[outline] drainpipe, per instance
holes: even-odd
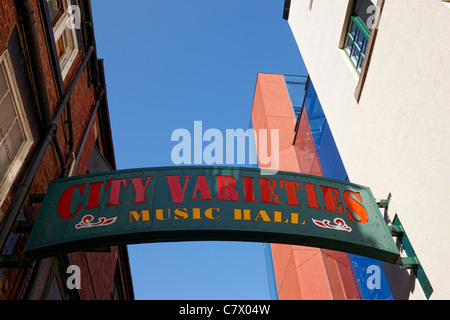
[[[47,92],[47,89],[45,81],[39,47],[37,31],[35,27],[36,23],[33,10],[30,4],[27,0],[22,0],[18,2],[22,24],[23,24],[29,55],[31,62],[33,76],[36,88],[36,92],[39,103],[40,111],[46,126],[47,131],[53,120],[50,108],[50,104]]]
[[[42,138],[37,152],[33,160],[6,213],[0,229],[0,250],[4,247],[22,206],[30,189],[38,170],[50,144],[54,139],[59,120],[81,75],[94,50],[92,45],[87,51],[85,57],[76,74],[58,107],[57,111],[48,127],[46,134]]]
[[[44,132],[51,129],[56,130],[56,127],[51,127],[53,119],[46,85],[40,53],[38,38],[37,36],[36,23],[33,10],[28,0],[18,0],[18,5],[26,39],[31,66],[35,66],[32,69],[32,73],[35,85],[39,108],[43,123],[43,128]],[[58,158],[64,171],[66,171],[66,165],[60,148],[56,140],[53,141]]]
[[[89,42],[93,44],[86,50],[86,54],[84,59],[72,81],[69,89],[65,92],[64,84],[59,70],[59,62],[54,52],[54,45],[51,49],[50,55],[53,59],[53,63],[54,71],[59,89],[60,97],[64,96],[58,107],[56,114],[52,117],[42,64],[37,34],[35,17],[30,3],[26,0],[16,0],[20,18],[22,22],[26,39],[26,46],[29,53],[30,61],[40,113],[45,126],[44,131],[45,133],[40,139],[37,151],[8,209],[0,226],[0,265],[5,263],[3,258],[11,262],[8,267],[19,267],[22,262],[14,257],[1,256],[1,252],[5,246],[9,236],[15,227],[15,223],[44,157],[51,143],[53,142],[63,171],[61,175],[66,176],[68,173],[68,167],[72,160],[71,166],[74,167],[76,158],[73,149],[74,145],[70,97],[78,80],[91,57],[95,59],[94,64],[97,70],[97,60],[94,51],[95,41]],[[57,124],[65,108],[67,108],[68,116],[67,122],[69,129],[69,153],[65,162],[55,136],[58,125]],[[53,36],[51,24],[50,25],[50,31],[47,27],[47,36]],[[48,17],[48,10],[43,10]],[[91,39],[93,39],[93,31],[91,30]],[[46,1],[42,0],[41,5]],[[44,20],[44,23],[49,22]]]
[[[40,9],[42,13],[42,22],[44,26],[44,31],[49,41],[49,52],[50,60],[52,65],[56,83],[56,87],[60,97],[63,97],[65,93],[65,88],[63,78],[62,78],[59,60],[56,50],[56,46],[54,38],[52,22],[50,18],[47,0],[38,1],[40,5]],[[71,104],[69,100],[66,106],[67,114],[67,118],[66,123],[68,127],[68,132],[69,136],[67,144],[69,148],[66,159],[65,160],[57,142],[54,139],[54,145],[62,168],[61,179],[67,176],[70,165],[74,158],[73,154],[74,144],[73,126],[72,117]]]
[[[64,178],[68,176],[69,168],[73,162],[75,158],[74,155],[74,138],[73,127],[72,114],[72,110],[70,102],[68,102],[67,107],[67,113],[68,117],[67,122],[69,134],[69,138],[68,145],[69,146],[68,155],[64,163],[63,170],[62,175],[61,173],[61,178]]]
[[[96,115],[100,104],[102,100],[105,93],[105,89],[100,89],[99,97],[94,107],[90,118],[87,126],[84,133],[77,155],[70,170],[69,175],[70,176],[74,173],[77,167],[79,162],[87,139],[94,120],[95,120]]]
[[[56,50],[56,46],[53,35],[53,29],[52,22],[50,18],[47,0],[40,0],[39,2],[41,11],[44,16],[42,20],[47,37],[49,39],[50,57],[57,86],[60,96],[64,96],[65,90],[64,81],[62,77],[59,61]],[[63,178],[67,177],[72,171],[75,164],[76,154],[74,149],[75,145],[73,129],[72,110],[71,104],[69,100],[66,107],[67,113],[67,118],[66,122],[68,129],[69,140],[67,141],[68,149],[66,159],[61,161],[63,158],[59,151],[59,146],[54,145],[61,163],[62,169],[60,177]],[[90,1],[83,1],[79,3],[82,9],[88,8],[87,12],[83,11],[82,15],[85,21],[82,22],[83,28],[84,47],[87,48],[94,44],[95,48],[95,38],[92,26],[92,15],[90,11]],[[99,80],[97,75],[99,74],[98,69],[97,57],[94,50],[92,63],[94,67],[87,66],[94,69],[94,81],[97,98],[101,89]]]
[[[40,112],[44,126],[44,130],[45,134],[40,138],[40,145],[28,170],[6,213],[0,228],[0,250],[3,249],[23,203],[47,149],[52,142],[57,128],[56,121],[54,126],[47,89],[40,53],[39,44],[37,36],[36,23],[31,5],[28,1],[24,0],[17,1],[19,15],[22,23],[26,41],[33,79]],[[57,153],[60,160],[63,159],[59,149],[56,148]]]

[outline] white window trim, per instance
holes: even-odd
[[[68,42],[72,45],[64,48],[65,52],[60,59],[60,66],[63,80],[66,77],[78,53],[78,45],[77,40],[76,33],[74,28],[70,28],[70,20],[73,16],[67,12],[70,5],[70,0],[65,0],[67,1],[63,1],[63,13],[53,28],[53,30],[55,41],[55,45],[61,37],[66,37],[66,42]]]
[[[34,141],[32,135],[27,119],[16,79],[11,62],[8,50],[0,55],[0,65],[4,66],[7,84],[9,86],[15,109],[24,134],[24,140],[12,164],[9,166],[4,178],[0,182],[0,205],[2,205],[6,196],[18,174]]]
[[[345,48],[343,49],[338,49],[338,50],[340,54],[343,58],[346,65],[355,81],[355,84],[357,84],[359,80],[360,75],[359,75],[354,67],[351,62],[346,52],[345,53]]]

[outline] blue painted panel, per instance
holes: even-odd
[[[294,112],[295,116],[301,113],[304,98],[305,94],[305,88],[307,81],[307,76],[284,76],[286,85],[289,95]]]
[[[323,110],[312,82],[308,82],[307,91],[305,95],[305,99],[304,108],[309,120],[311,129],[323,172],[325,177],[347,181],[349,180],[345,167],[340,155],[331,131],[329,127]],[[349,254],[349,258],[358,284],[362,299],[365,300],[391,300],[393,297],[382,267],[379,261],[369,258]]]
[[[350,259],[355,276],[357,280],[361,295],[363,300],[393,300],[393,296],[381,264],[378,260],[373,259],[350,254],[348,254]]]
[[[266,265],[268,280],[269,289],[270,297],[271,300],[278,300],[278,293],[276,281],[276,276],[275,276],[273,260],[271,246],[269,243],[264,243],[263,246],[264,246],[264,250]]]

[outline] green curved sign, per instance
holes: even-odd
[[[54,181],[50,184],[26,247],[26,256],[32,259],[114,245],[156,242],[210,240],[268,242],[318,247],[361,255],[393,263],[397,261],[399,253],[369,188],[355,184],[314,176],[285,172],[279,172],[271,176],[261,175],[259,169],[228,167],[165,167],[127,170],[80,176]]]

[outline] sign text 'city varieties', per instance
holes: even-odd
[[[227,167],[168,167],[162,168],[136,169],[73,177],[54,181],[50,184],[26,247],[26,255],[32,259],[114,245],[156,242],[210,240],[237,241],[249,241],[292,244],[323,248],[357,254],[393,263],[397,261],[399,253],[369,188],[358,185],[320,177],[286,172],[279,172],[272,176],[261,175],[259,169]]]

